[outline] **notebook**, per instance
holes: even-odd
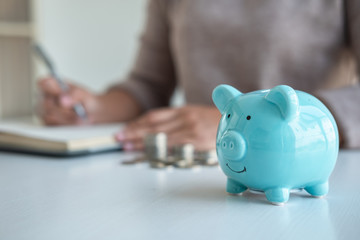
[[[123,128],[123,124],[110,124],[102,125],[80,126],[69,126],[51,127],[45,126],[33,119],[26,118],[24,119],[18,119],[14,120],[0,121],[0,150],[21,152],[59,156],[70,156],[94,153],[113,150],[120,150],[121,148],[120,144],[115,141],[114,134]]]

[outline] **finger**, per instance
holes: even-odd
[[[45,97],[43,96],[39,98],[37,104],[36,104],[39,110],[41,110],[41,112],[45,112],[52,108],[53,107],[55,107],[55,103],[52,97]]]
[[[144,143],[142,139],[136,139],[138,140],[130,141],[123,143],[123,149],[126,151],[137,151],[144,150]]]
[[[84,88],[78,86],[71,83],[68,83],[69,88],[68,93],[68,94],[71,98],[74,103],[75,104],[83,101],[85,98],[90,96],[89,92]]]
[[[61,125],[59,124],[68,125],[79,124],[79,120],[74,111],[70,109],[66,109],[55,106],[53,106],[49,108],[46,108],[42,115],[42,117],[45,123],[53,125]]]
[[[45,114],[47,115],[43,115],[42,118],[43,122],[47,125],[54,126],[58,125],[62,125],[65,124],[61,117],[57,116],[59,115]]]
[[[67,94],[62,94],[59,98],[59,103],[61,107],[69,109],[73,107],[76,103],[71,95]]]
[[[141,126],[141,127],[134,128],[136,127],[126,128],[118,133],[117,132],[116,138],[119,142],[123,142],[139,140],[139,139],[143,140],[147,134],[154,133],[153,128],[149,126]]]
[[[194,145],[195,150],[200,151],[209,151],[215,149],[216,149],[216,145],[215,141],[212,141],[212,138],[207,138],[205,139],[195,135],[193,131],[189,130],[181,130],[172,133],[168,135],[168,145],[170,148],[173,147],[186,144],[190,144]]]
[[[194,139],[193,134],[189,131],[185,129],[179,129],[169,134],[168,133],[167,139],[168,147],[174,147],[176,146],[190,143],[195,145],[196,143],[196,139]]]
[[[136,128],[126,129],[123,135],[123,139],[125,140],[129,140],[129,141],[140,138],[144,138],[147,134],[154,133],[158,133],[162,132],[166,134],[169,134],[175,131],[182,129],[184,125],[184,122],[180,119],[174,119],[169,121],[157,124],[158,125],[153,125],[141,127]]]
[[[37,111],[38,115],[42,118],[52,112],[52,109],[56,108],[55,98],[54,100],[54,98],[49,96],[50,97],[41,97],[38,102],[37,105]]]
[[[62,108],[58,105],[57,100],[56,98],[52,97],[48,97],[44,98],[41,105],[43,109],[44,114],[62,114],[62,111],[63,113],[65,109]]]
[[[39,106],[39,112],[41,117],[43,118],[50,115],[52,116],[49,121],[45,121],[52,124],[59,123],[59,124],[64,123],[71,123],[75,124],[76,117],[75,114],[74,110],[71,108],[64,108],[58,104],[57,99],[57,98],[51,96],[47,96],[40,99]]]
[[[41,105],[45,112],[49,112],[53,111],[53,109],[58,107],[58,105],[56,99],[53,97],[46,97],[44,98],[43,99]]]
[[[56,115],[52,115],[48,114],[49,115],[44,115],[42,118],[43,122],[47,125],[53,126],[62,125],[67,125],[67,122],[65,121],[64,120],[61,116]]]
[[[177,128],[181,123],[177,118],[178,114],[176,110],[172,109],[168,109],[166,110],[157,110],[147,114],[139,119],[133,122],[128,124],[124,130],[120,133],[119,133],[117,138],[119,141],[130,140],[141,138],[143,138],[146,134],[150,133],[163,132],[168,132],[172,129]]]
[[[42,118],[42,119],[46,125],[81,125],[83,124],[79,119],[75,118],[65,118],[64,116],[54,115],[44,115]]]
[[[49,77],[47,78],[42,79],[38,82],[38,86],[39,88],[43,93],[45,95],[59,96],[62,92],[62,91],[59,85],[56,81],[55,79]]]
[[[184,119],[180,118],[175,118],[168,121],[157,124],[150,127],[150,132],[155,133],[163,132],[164,133],[169,134],[176,131],[180,131],[185,125]]]
[[[86,97],[85,95],[85,91],[80,88],[75,86],[76,85],[71,84],[69,88],[69,91],[65,92],[62,92],[59,96],[59,103],[62,107],[67,108],[71,108],[75,105],[79,103],[82,103]]]
[[[137,120],[129,124],[129,128],[135,128],[143,126],[157,125],[170,120],[174,118],[178,115],[178,109],[172,108],[162,108],[164,109],[159,109],[151,111],[147,113],[143,116],[141,117]]]

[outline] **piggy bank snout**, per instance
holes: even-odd
[[[246,151],[246,143],[242,135],[239,133],[235,131],[231,130],[232,131],[227,131],[220,140],[218,148],[219,152],[225,159],[234,161],[242,159],[245,155]]]

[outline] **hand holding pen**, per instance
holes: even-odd
[[[76,125],[91,124],[93,120],[93,114],[94,104],[96,96],[91,93],[85,89],[73,84],[68,83],[68,87],[69,89],[67,93],[64,93],[55,79],[50,76],[50,77],[43,78],[38,81],[38,88],[41,93],[39,96],[37,107],[37,112],[45,124],[50,125]],[[80,103],[81,103],[85,110],[87,118],[85,119],[81,118],[74,110],[74,105]]]
[[[67,83],[63,81],[57,72],[55,67],[49,56],[46,53],[43,48],[39,45],[35,44],[34,49],[39,58],[44,64],[48,69],[53,79],[55,80],[62,92],[62,93],[66,94],[68,93],[70,89]],[[81,103],[77,102],[72,105],[72,107],[77,116],[82,120],[85,121],[87,120],[87,114],[84,107]]]

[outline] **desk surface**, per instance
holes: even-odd
[[[225,193],[225,177],[218,167],[207,167],[189,170],[179,169],[153,170],[146,163],[132,166],[122,165],[121,162],[134,156],[117,152],[70,159],[61,159],[5,153],[0,153],[0,239],[62,239],[249,239],[359,239],[360,229],[360,152],[341,151],[336,167],[330,179],[330,192],[326,198],[318,199],[310,197],[304,192],[291,194],[289,202],[283,207],[273,206],[267,202],[264,195],[247,192],[241,196],[230,196]]]

